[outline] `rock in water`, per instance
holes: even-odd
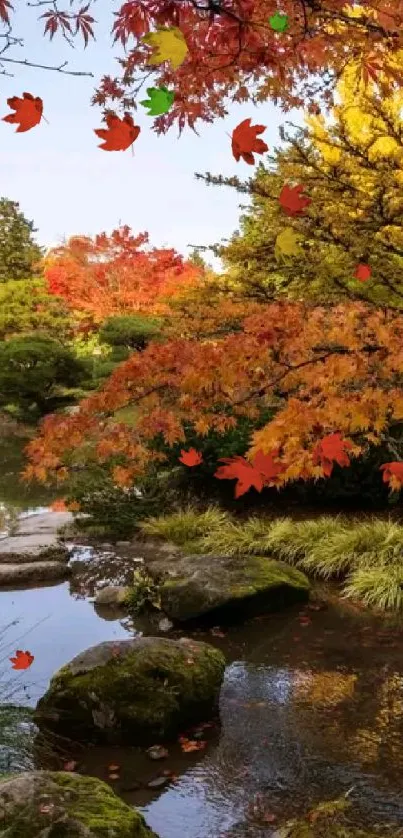
[[[148,745],[176,735],[180,730],[209,718],[216,705],[225,668],[225,659],[221,652],[206,643],[189,641],[181,642],[159,637],[139,637],[129,640],[104,642],[83,652],[55,674],[46,693],[39,701],[34,716],[34,722],[43,730],[47,729],[79,742]]]
[[[68,772],[33,771],[0,781],[0,834],[12,838],[44,838],[51,835],[63,838],[104,838],[108,835],[114,838],[159,838],[147,826],[145,820],[141,814],[118,798],[107,784],[97,779],[87,776],[73,775]]]
[[[177,622],[185,622],[189,620],[208,619],[213,626],[223,622],[234,622],[246,617],[257,616],[269,611],[273,611],[294,603],[308,600],[310,584],[304,573],[282,562],[261,556],[245,555],[231,557],[219,555],[180,555],[170,556],[169,562],[156,555],[145,558],[147,571],[160,583],[160,599],[162,608],[169,618]]]

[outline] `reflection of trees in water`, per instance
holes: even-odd
[[[228,668],[221,695],[220,710],[222,729],[220,742],[205,777],[206,796],[216,801],[238,813],[238,824],[225,833],[226,838],[259,838],[267,833],[257,824],[250,823],[249,813],[250,803],[256,794],[262,794],[267,810],[295,815],[321,800],[341,795],[355,784],[363,806],[365,820],[384,807],[403,817],[403,807],[396,794],[402,786],[403,749],[401,745],[403,706],[403,675],[378,669],[355,672],[280,669],[236,662]],[[392,779],[390,794],[378,787],[379,781],[385,784]]]
[[[403,673],[389,671],[385,668],[375,668],[361,673],[323,672],[306,672],[299,676],[292,697],[293,713],[302,736],[309,746],[338,760],[358,763],[365,771],[371,770],[385,780],[402,786],[403,749],[401,743],[403,727]]]

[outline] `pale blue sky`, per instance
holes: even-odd
[[[188,244],[211,244],[230,235],[238,227],[240,202],[246,204],[246,197],[229,188],[208,186],[194,178],[195,171],[249,178],[255,168],[233,158],[229,135],[239,122],[247,117],[268,127],[263,137],[271,149],[280,143],[277,129],[287,118],[301,123],[302,113],[285,114],[272,105],[232,105],[226,118],[211,125],[199,123],[199,138],[188,128],[178,140],[178,131],[173,127],[166,136],[157,136],[151,129],[152,119],[141,105],[134,118],[142,130],[132,152],[106,152],[96,147],[100,142],[92,130],[103,126],[100,109],[89,104],[93,90],[102,74],[114,75],[118,66],[114,58],[122,54],[122,46],[112,43],[110,32],[112,13],[121,4],[102,0],[102,6],[95,4],[97,43],[91,42],[85,51],[79,39],[74,51],[57,35],[52,43],[41,36],[44,21],[36,22],[40,9],[30,8],[15,16],[15,34],[25,36],[26,47],[6,54],[10,57],[57,65],[69,59],[69,69],[93,71],[96,79],[66,76],[53,72],[13,65],[6,67],[15,73],[14,78],[0,77],[0,117],[9,112],[6,98],[27,91],[43,98],[45,121],[27,133],[15,134],[15,126],[0,121],[0,139],[2,151],[0,166],[0,194],[19,203],[24,214],[35,222],[38,243],[48,247],[59,243],[64,236],[109,232],[121,223],[129,225],[135,233],[148,230],[152,246],[172,246],[185,255]]]

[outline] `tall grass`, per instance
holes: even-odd
[[[191,543],[194,551],[232,556],[254,554],[271,556],[298,567],[310,575],[324,580],[344,580],[343,595],[383,609],[403,610],[403,526],[390,519],[348,519],[342,516],[325,515],[313,520],[295,522],[289,516],[274,520],[252,517],[245,522],[238,522],[228,514],[211,506],[204,514],[191,506],[174,514],[150,519],[140,527],[145,534],[166,538],[183,548]]]

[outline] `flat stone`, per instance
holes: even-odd
[[[8,562],[12,556],[14,561],[24,561],[24,557],[29,557],[33,561],[42,557],[44,553],[57,553],[58,557],[68,559],[68,552],[67,548],[60,544],[52,533],[38,533],[37,534],[19,535],[6,538],[0,542],[0,563],[4,561]]]
[[[36,562],[0,563],[0,587],[13,585],[15,583],[25,583],[49,581],[57,579],[63,579],[70,575],[71,571],[70,567],[65,563],[56,561],[34,561]]]

